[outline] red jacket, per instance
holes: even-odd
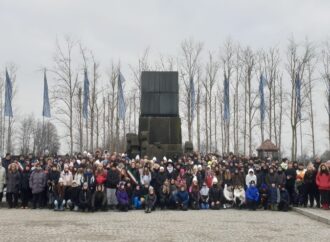
[[[97,174],[95,179],[96,181],[96,183],[97,185],[104,184],[106,180],[106,173],[101,173],[103,174]]]
[[[319,172],[318,171],[316,178],[316,183],[320,190],[330,190],[330,174],[322,174]]]

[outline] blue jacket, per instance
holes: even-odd
[[[189,199],[189,195],[187,191],[178,191],[177,194],[177,199],[179,203],[182,203],[188,205]]]
[[[119,204],[128,204],[129,200],[127,192],[124,190],[119,190],[121,189],[117,190],[116,195],[117,199]]]
[[[270,187],[269,192],[269,200],[268,200],[270,204],[276,204],[278,199],[278,192],[277,188]]]
[[[285,189],[284,190],[280,190],[280,201],[283,202],[289,203],[290,200],[288,191]]]
[[[251,200],[254,201],[258,201],[259,199],[259,193],[257,187],[249,186],[249,187],[246,191],[246,198],[251,201]]]

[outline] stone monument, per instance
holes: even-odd
[[[160,159],[164,156],[173,158],[182,154],[181,120],[179,116],[179,97],[178,72],[167,72],[145,71],[141,73],[141,97],[139,127],[138,135],[134,134],[127,134],[127,153],[132,157],[139,153],[142,157],[146,155]]]

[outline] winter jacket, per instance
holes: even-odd
[[[30,171],[24,171],[21,175],[20,186],[20,190],[28,190],[30,189],[29,185],[29,181],[31,173]]]
[[[29,185],[32,191],[32,194],[36,194],[44,191],[46,184],[46,175],[43,170],[34,170],[31,175],[29,181]]]
[[[95,178],[96,185],[100,185],[106,183],[107,179],[107,174],[104,172],[101,173],[96,175]]]
[[[119,204],[128,204],[129,202],[129,200],[127,192],[124,190],[119,189],[118,191],[117,189],[116,196]]]
[[[253,169],[249,169],[248,174],[246,176],[245,183],[247,188],[249,186],[251,181],[254,181],[256,185],[257,183],[257,177],[254,173],[254,170]],[[250,172],[252,172],[252,175],[250,175]]]
[[[106,188],[112,188],[112,189],[116,188],[120,180],[120,175],[117,169],[114,170],[110,169],[109,169],[107,174],[106,183]]]
[[[48,174],[48,180],[55,185],[57,185],[58,181],[60,177],[60,172],[58,171],[50,171]]]
[[[0,165],[0,193],[4,192],[3,191],[4,186],[6,183],[6,172],[5,168]]]
[[[293,187],[294,187],[296,178],[296,172],[294,168],[288,168],[285,172],[286,178],[287,176],[286,181],[286,186]]]
[[[6,185],[7,183],[7,193],[18,193],[19,189],[20,181],[20,174],[17,170],[16,172],[8,172],[6,179],[7,177]]]
[[[307,185],[316,185],[316,178],[317,172],[314,170],[307,170],[304,177],[304,183]]]
[[[278,185],[277,182],[277,178],[275,174],[276,173],[268,173],[266,176],[265,181],[267,186],[270,188],[273,183],[277,186]]]
[[[210,202],[214,202],[221,201],[222,199],[222,192],[221,188],[215,185],[214,185],[210,188],[209,193],[209,198]]]
[[[235,186],[244,186],[245,182],[244,176],[240,173],[236,174],[236,172],[232,177],[232,185]]]
[[[84,178],[83,174],[77,173],[74,175],[74,181],[76,181],[77,185],[80,186],[83,184]]]
[[[278,201],[278,190],[275,186],[275,189],[274,187],[270,187],[269,191],[269,195],[268,200],[269,204],[276,204]]]
[[[66,171],[62,171],[60,177],[61,178],[63,179],[64,185],[65,186],[72,186],[73,176],[71,172],[70,171],[64,172]]]
[[[178,191],[176,195],[177,196],[177,200],[180,204],[181,203],[185,205],[188,205],[189,201],[189,195],[187,191]]]
[[[286,189],[282,190],[281,188],[280,193],[280,202],[290,203],[289,202],[289,194],[287,190]]]
[[[330,190],[330,173],[326,174],[326,173],[321,174],[321,172],[318,172],[316,178],[316,183],[320,191],[321,190]]]
[[[277,172],[276,177],[276,185],[285,185],[286,183],[286,176],[284,172],[283,171],[281,172]]]
[[[81,191],[80,189],[79,196],[79,203],[80,205],[85,204],[89,204],[91,203],[91,199],[92,195],[90,190],[86,190],[82,189]]]
[[[158,173],[154,173],[154,184],[153,184],[156,190],[158,190],[163,184],[166,179],[166,173],[164,172],[156,172]]]
[[[154,194],[150,195],[152,194],[148,194],[146,197],[146,203],[147,203],[149,207],[154,207],[156,203],[157,199],[157,196]]]
[[[246,199],[252,201],[256,201],[256,203],[259,199],[259,194],[258,189],[254,186],[249,186],[247,190],[246,191]]]

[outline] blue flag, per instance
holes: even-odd
[[[86,119],[88,118],[88,112],[89,96],[89,82],[87,73],[87,69],[85,67],[84,74],[84,85],[83,96],[84,94],[83,99],[83,118]]]
[[[12,104],[12,92],[13,86],[12,88],[12,83],[7,70],[6,71],[5,91],[5,100],[4,115],[8,117],[13,117]]]
[[[299,76],[299,72],[298,71],[296,75],[295,86],[296,101],[297,109],[297,113],[298,121],[302,120],[301,119],[301,80]]]
[[[124,120],[125,118],[126,106],[124,98],[123,88],[122,86],[125,80],[123,76],[119,70],[118,79],[118,90],[117,94],[118,104],[118,117],[120,120]]]
[[[230,114],[229,99],[229,81],[226,77],[224,80],[224,115],[223,113],[224,117],[224,121],[228,122],[230,118]]]
[[[45,69],[44,76],[44,87],[43,104],[43,110],[42,115],[45,117],[50,118],[51,116],[50,104],[49,101],[48,86],[46,74],[46,70]]]
[[[266,80],[262,73],[260,76],[259,88],[260,102],[260,112],[261,122],[263,122],[265,118],[265,108],[264,91],[264,85],[266,81]]]
[[[190,82],[190,110],[191,114],[190,112],[191,121],[193,121],[194,117],[195,101],[195,91],[193,77],[191,77]]]

